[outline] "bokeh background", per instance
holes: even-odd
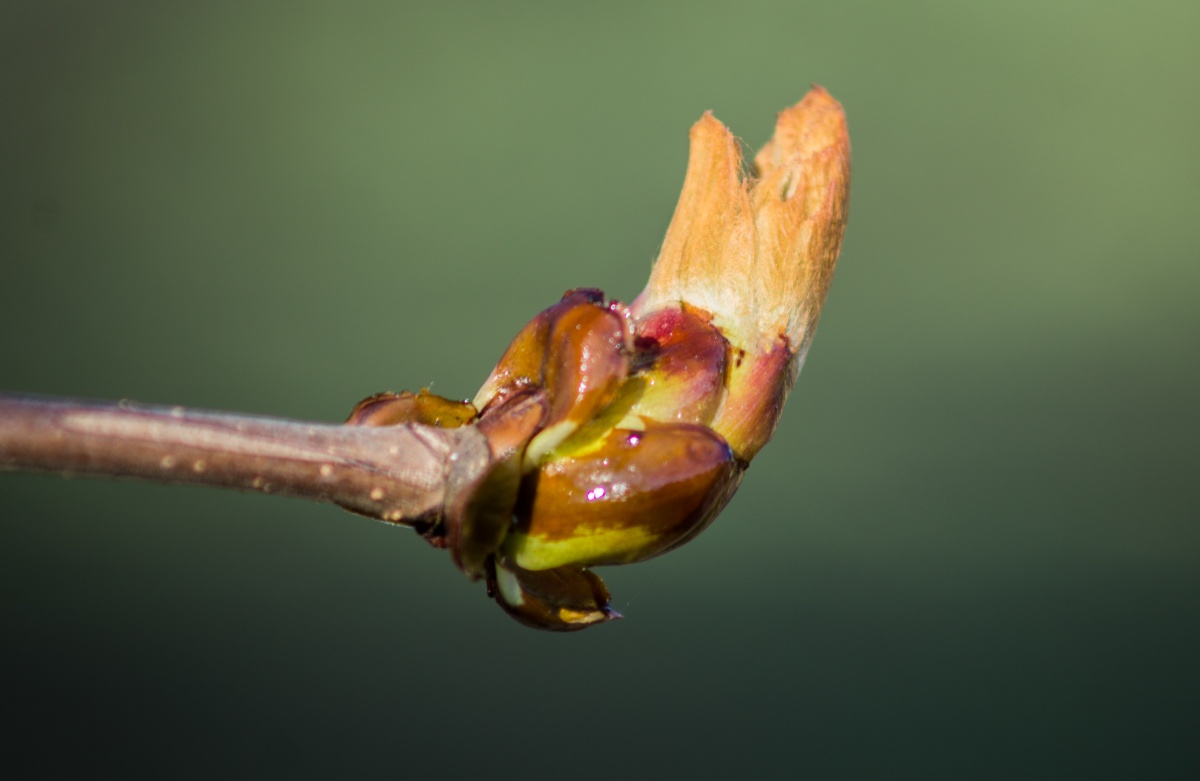
[[[710,108],[753,148],[769,137],[775,113],[820,82],[846,105],[855,156],[850,228],[820,332],[778,433],[719,522],[693,543],[655,562],[604,572],[626,621],[566,637],[518,627],[413,533],[300,501],[189,488],[0,474],[1,773],[7,776],[578,777],[1189,777],[1200,761],[1200,151],[1200,5],[1193,2],[620,2],[278,3],[7,0],[0,4],[0,390],[172,403],[336,422],[365,394],[426,386],[447,396],[470,397],[516,329],[569,287],[595,286],[628,301],[642,286],[682,184],[689,124]]]

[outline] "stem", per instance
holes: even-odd
[[[375,427],[346,426],[119,402],[97,402],[45,397],[0,395],[0,469],[139,478],[156,482],[198,484],[294,496],[334,503],[354,512],[387,521],[411,523],[436,520],[443,513],[449,483],[478,475],[492,462],[486,439],[476,428],[445,429],[415,424]]]

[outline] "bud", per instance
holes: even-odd
[[[456,563],[472,578],[487,576],[489,592],[505,611],[523,623],[547,629],[575,630],[616,618],[603,582],[586,567],[636,562],[668,552],[703,530],[731,498],[749,461],[769,441],[816,328],[846,223],[849,176],[849,145],[841,106],[817,86],[797,105],[779,114],[773,139],[755,157],[755,176],[743,177],[739,144],[724,126],[708,113],[692,128],[690,158],[681,197],[647,287],[630,308],[604,299],[599,290],[572,290],[521,329],[471,404],[449,401],[427,394],[379,394],[357,405],[348,424],[391,425],[414,422],[444,426],[475,425],[486,436],[492,456],[487,469],[450,488],[443,520],[424,536],[451,551]]]

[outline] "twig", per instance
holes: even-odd
[[[371,518],[412,524],[436,520],[444,510],[448,485],[470,481],[492,461],[485,436],[473,427],[446,429],[414,424],[379,427],[344,426],[169,407],[0,394],[0,470],[25,470],[137,478],[163,483],[199,484],[301,497],[333,503]]]

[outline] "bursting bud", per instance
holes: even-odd
[[[468,577],[485,578],[496,603],[522,623],[550,630],[574,630],[616,618],[605,585],[589,567],[637,562],[669,551],[703,531],[733,494],[749,461],[769,441],[812,339],[836,262],[846,221],[849,189],[849,143],[841,105],[817,86],[800,103],[780,113],[773,137],[755,157],[753,176],[745,176],[738,142],[726,127],[707,113],[692,127],[690,156],[681,197],[646,288],[628,308],[591,289],[573,290],[522,328],[472,402],[453,402],[428,394],[379,394],[357,405],[348,425],[476,425],[488,441],[487,468],[451,489],[442,518],[421,531],[434,544],[448,549]]]

